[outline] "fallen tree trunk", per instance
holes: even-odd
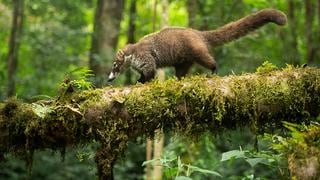
[[[163,82],[155,81],[144,85],[140,84],[132,86],[118,88],[112,87],[65,94],[55,100],[47,101],[42,100],[30,104],[20,102],[16,100],[10,100],[0,105],[0,153],[12,153],[31,161],[34,150],[39,150],[47,148],[64,150],[65,147],[89,142],[94,139],[102,143],[96,154],[96,160],[100,179],[107,179],[111,177],[112,167],[118,155],[124,151],[128,141],[142,135],[153,137],[154,130],[162,128],[165,132],[172,131],[193,137],[207,131],[217,134],[221,133],[223,130],[247,126],[257,133],[263,132],[281,127],[283,121],[299,123],[308,122],[319,115],[320,107],[320,69],[312,68],[296,68],[288,67],[280,71],[271,71],[240,75],[240,76],[233,75],[221,78],[217,76],[209,77],[197,76],[186,78],[180,81],[173,79]]]

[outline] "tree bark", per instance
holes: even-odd
[[[114,50],[117,44],[120,27],[120,22],[122,18],[122,15],[124,7],[124,0],[98,0],[95,13],[94,24],[94,29],[92,37],[92,41],[90,53],[90,63],[89,61],[90,68],[93,72],[95,76],[95,84],[98,88],[102,86],[107,72],[110,68],[109,65],[113,58],[114,54]]]
[[[314,17],[315,7],[313,1],[314,0],[305,0],[305,26],[306,38],[307,56],[307,62],[311,64],[314,63],[316,50],[314,41],[313,28]]]
[[[115,88],[109,86],[105,88],[65,94],[54,100],[47,101],[43,100],[29,104],[12,99],[0,104],[0,155],[4,153],[11,153],[22,158],[27,159],[29,152],[47,149],[63,149],[89,143],[93,140],[98,141],[102,144],[96,155],[99,179],[107,179],[112,177],[112,167],[117,157],[125,151],[128,140],[134,140],[140,136],[154,137],[155,130],[161,128],[166,132],[174,132],[183,136],[196,137],[207,131],[215,135],[221,134],[227,129],[250,127],[256,133],[263,133],[267,131],[277,132],[274,129],[282,129],[282,122],[286,121],[300,124],[307,123],[317,118],[320,112],[320,70],[315,68],[297,68],[289,67],[279,71],[272,71],[268,69],[259,69],[259,73],[242,75],[238,76],[233,75],[221,78],[217,76],[209,78],[202,76],[197,76],[186,78],[180,81],[172,79],[164,82],[155,81],[144,85],[140,84],[131,87]]]
[[[8,66],[8,85],[7,96],[9,97],[14,95],[16,90],[16,71],[18,63],[18,59],[20,43],[21,42],[23,26],[24,6],[24,0],[13,0],[13,15],[11,32],[9,42],[9,48],[7,60]]]
[[[317,26],[318,30],[317,28],[318,39],[316,43],[317,45],[317,55],[316,59],[317,59],[319,63],[320,59],[320,0],[318,0],[317,6],[318,20],[318,28]]]

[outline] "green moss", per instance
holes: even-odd
[[[258,67],[256,71],[258,74],[262,74],[271,72],[278,69],[279,68],[275,65],[267,61],[265,61],[262,65]]]
[[[144,85],[140,84],[128,87],[116,88],[110,86],[106,88],[68,93],[53,101],[40,101],[33,104],[24,104],[15,100],[0,104],[0,121],[1,137],[9,137],[0,140],[1,151],[25,155],[36,149],[49,148],[59,150],[78,144],[84,144],[92,140],[101,141],[103,152],[97,154],[96,160],[100,166],[109,166],[115,157],[124,151],[129,140],[133,140],[139,136],[147,136],[153,138],[155,130],[161,128],[165,131],[169,131],[196,139],[205,132],[209,131],[214,134],[219,134],[226,129],[249,127],[256,133],[260,133],[282,127],[282,121],[298,122],[300,123],[307,122],[320,113],[320,74],[317,68],[297,68],[290,66],[282,70],[276,70],[271,64],[266,65],[256,73],[237,76],[233,75],[222,77],[214,76],[209,78],[204,76],[193,76],[185,78],[179,81],[173,78],[163,82],[156,80]]]

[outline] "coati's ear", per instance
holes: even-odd
[[[129,48],[133,46],[133,44],[129,43],[130,44],[126,44],[126,48]]]
[[[128,44],[123,48],[123,52],[124,51],[126,55],[129,55],[133,53],[133,50],[134,44]]]

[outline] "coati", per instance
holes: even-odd
[[[181,77],[186,75],[193,63],[197,63],[215,73],[217,67],[216,62],[213,57],[209,53],[209,48],[218,46],[244,36],[250,32],[255,30],[270,22],[280,25],[285,25],[287,21],[286,15],[281,11],[274,9],[263,9],[263,10],[256,12],[234,22],[225,25],[215,30],[207,31],[200,31],[189,28],[165,28],[158,32],[146,36],[134,44],[129,44],[117,53],[113,63],[113,67],[109,75],[109,81],[111,81],[121,72],[126,68],[130,66],[139,72],[141,76],[138,81],[142,83],[149,81],[155,76],[156,69],[162,67],[173,66],[176,72],[176,76],[180,79]]]

